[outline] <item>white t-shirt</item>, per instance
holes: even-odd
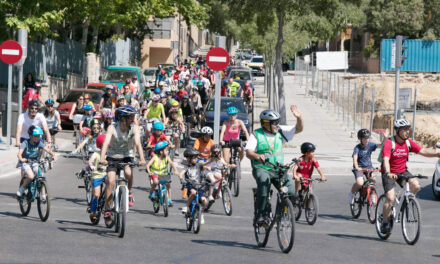
[[[296,126],[281,126],[280,124],[279,129],[281,130],[286,139],[285,140],[283,136],[282,138],[282,144],[292,140],[295,134],[296,128]],[[257,149],[257,141],[256,137],[253,132],[250,136],[245,148],[245,150],[251,150],[255,152]],[[264,132],[268,140],[268,143],[273,147],[274,145],[275,135]]]
[[[29,118],[28,112],[21,114],[18,119],[17,125],[22,125],[21,136],[22,138],[29,139],[28,131],[29,127],[33,125],[42,128],[47,125],[46,120],[46,119],[42,113],[37,113],[34,118],[34,119]]]

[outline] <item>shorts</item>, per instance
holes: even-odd
[[[358,177],[363,177],[365,175],[367,178],[368,176],[368,171],[360,172],[355,169],[352,170],[352,171],[354,174],[355,179],[360,178]],[[363,167],[362,169],[364,169]]]
[[[58,129],[49,129],[50,135],[52,135],[52,136],[57,134],[58,133]]]
[[[208,178],[211,174],[212,175],[215,177],[217,176],[221,177],[222,175],[221,171],[207,171],[206,174]]]
[[[203,197],[206,197],[206,194],[204,188],[199,188],[201,189],[197,190],[190,184],[188,184],[184,187],[187,189],[188,196],[189,195],[191,190],[193,189],[197,191],[198,191],[199,199]]]
[[[99,178],[94,178],[92,182],[92,187],[95,188],[102,185],[105,180],[108,177],[106,176]]]
[[[209,159],[205,158],[202,158],[198,157],[197,159],[197,163],[199,163],[201,161],[205,162]]]
[[[35,174],[39,173],[38,172],[39,167],[39,163],[35,162],[33,163],[21,163],[21,171],[25,173],[29,170],[31,169],[34,173]]]
[[[391,190],[394,189],[396,181],[398,183],[400,187],[403,187],[403,179],[399,177],[397,180],[393,179],[391,179],[383,173],[382,174],[382,181],[385,194],[386,193]],[[407,170],[402,173],[399,173],[399,174],[407,176],[411,176],[412,174],[408,171]]]
[[[108,161],[107,172],[117,172],[117,167],[115,166],[117,162],[125,162],[123,163],[133,162],[134,160],[134,158],[130,157],[125,157],[121,159],[112,158],[108,156],[106,160]]]

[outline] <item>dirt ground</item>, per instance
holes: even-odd
[[[414,93],[415,88],[417,88],[417,110],[434,110],[439,112],[436,114],[417,113],[415,125],[415,138],[417,142],[422,143],[427,147],[431,147],[440,140],[440,74],[426,74],[421,73],[417,74],[401,74],[400,79],[400,88],[412,88],[411,108],[413,107]],[[365,83],[365,95],[366,105],[370,105],[372,89],[376,87],[375,94],[375,109],[380,110],[375,112],[374,121],[374,128],[379,129],[389,127],[390,129],[392,123],[394,104],[395,74],[375,74],[373,75],[347,75],[343,77],[357,83],[360,88]],[[406,118],[412,122],[413,116],[412,112],[404,114]],[[360,105],[361,89],[359,88],[357,90],[358,105]],[[369,114],[364,114],[366,121],[364,124],[369,124]]]

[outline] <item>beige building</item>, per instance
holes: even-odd
[[[181,60],[193,56],[202,50],[206,49],[213,42],[208,40],[212,38],[207,30],[200,30],[195,26],[188,27],[187,25],[180,15],[177,14],[176,16],[162,19],[157,19],[148,23],[149,28],[152,29],[153,33],[150,37],[145,38],[142,42],[141,51],[141,68],[155,67],[159,64],[177,64],[180,55]]]

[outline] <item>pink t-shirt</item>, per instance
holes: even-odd
[[[382,157],[390,157],[390,172],[394,174],[401,173],[407,170],[406,164],[409,154],[408,148],[405,141],[399,144],[396,139],[395,144],[395,150],[391,153],[392,148],[392,144],[391,139],[387,139],[384,144],[382,152]],[[422,148],[413,141],[409,140],[411,147],[410,152],[418,153]],[[384,168],[381,169],[384,171]]]
[[[303,178],[310,178],[313,172],[314,168],[319,168],[319,164],[318,162],[315,158],[311,160],[307,161],[305,160],[304,156],[301,156],[297,165],[298,166],[297,173],[301,174]]]

